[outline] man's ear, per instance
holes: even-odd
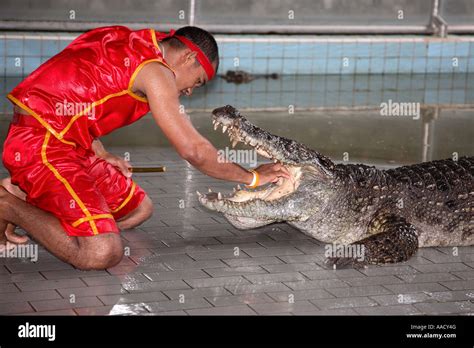
[[[185,54],[186,62],[187,64],[192,63],[190,64],[194,64],[196,60],[197,52],[190,50]]]

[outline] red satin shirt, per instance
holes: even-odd
[[[133,123],[149,112],[149,106],[146,99],[134,94],[131,89],[136,75],[145,64],[156,61],[171,69],[164,60],[158,44],[166,35],[150,29],[133,31],[123,25],[98,28],[82,34],[62,51],[43,64],[20,83],[8,96],[11,101],[34,117],[58,139],[67,143],[73,143],[89,150],[93,138],[107,134],[116,129]]]

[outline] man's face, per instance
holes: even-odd
[[[207,83],[208,77],[204,69],[201,65],[196,58],[196,53],[190,50],[185,50],[179,60],[179,64],[174,67],[176,78],[176,83],[180,96],[183,95],[190,96],[193,92],[194,88],[200,87]],[[214,61],[212,65],[215,70],[216,68],[216,64]]]

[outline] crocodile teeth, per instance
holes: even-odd
[[[208,192],[212,193],[212,192],[211,188],[208,188]]]
[[[221,192],[218,192],[218,199],[221,200],[222,199],[222,195]]]
[[[229,126],[224,125],[222,129],[222,133],[225,133],[228,127]]]
[[[214,130],[217,130],[219,124],[216,122],[214,125]]]
[[[233,148],[237,145],[238,141],[237,139],[236,139],[232,141],[232,146]]]
[[[241,190],[241,188],[240,183],[238,186],[237,184],[237,189],[240,190]]]

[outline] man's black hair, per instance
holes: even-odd
[[[179,35],[184,37],[191,41],[200,48],[202,52],[206,55],[209,60],[216,63],[216,71],[219,64],[218,47],[216,42],[213,36],[207,31],[198,27],[192,26],[186,26],[179,29],[175,32],[175,35]],[[184,48],[185,46],[182,42],[175,38],[171,37],[164,40],[169,42],[170,46],[177,48]]]

